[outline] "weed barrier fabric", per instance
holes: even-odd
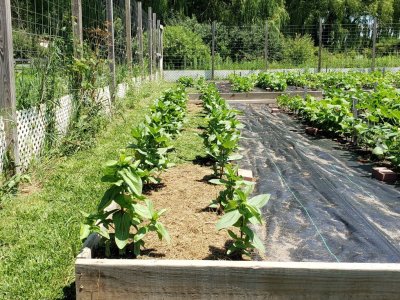
[[[242,111],[241,121],[246,125],[241,142],[244,156],[240,167],[251,169],[257,180],[256,193],[271,193],[271,199],[263,211],[265,226],[256,229],[266,248],[265,259],[272,261],[314,261],[337,262],[372,262],[389,263],[400,262],[400,191],[397,187],[383,183],[371,178],[371,166],[358,163],[353,153],[342,149],[339,144],[330,140],[304,135],[304,125],[285,114],[270,114],[267,105],[234,104],[234,107]]]

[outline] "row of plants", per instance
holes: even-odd
[[[284,73],[259,73],[258,75],[252,74],[248,76],[241,76],[236,74],[232,74],[228,76],[228,80],[232,85],[232,90],[236,92],[249,92],[253,90],[255,86],[266,90],[277,91],[282,91],[286,90],[287,86]]]
[[[229,107],[227,103],[220,95],[214,84],[206,84],[201,87],[203,106],[206,113],[207,126],[202,134],[207,152],[214,164],[214,174],[216,178],[209,180],[213,184],[222,185],[226,188],[220,192],[217,198],[211,203],[210,207],[216,210],[221,217],[216,226],[218,230],[226,229],[233,242],[228,248],[227,254],[239,259],[244,255],[251,256],[252,250],[257,249],[263,253],[265,252],[263,244],[261,240],[253,230],[252,225],[262,225],[261,209],[268,203],[270,195],[264,194],[250,198],[255,186],[254,182],[244,180],[243,177],[238,175],[238,166],[231,162],[241,158],[241,155],[237,154],[239,147],[240,131],[244,126],[237,118],[239,112]]]
[[[227,77],[229,81],[232,85],[232,90],[236,92],[248,92],[252,91],[255,86],[257,82],[257,76],[255,75],[243,76],[243,77],[236,74],[232,74]]]
[[[159,176],[162,171],[171,166],[167,157],[167,152],[171,150],[171,140],[179,134],[185,120],[186,112],[187,95],[182,85],[168,90],[159,98],[154,103],[144,121],[132,130],[132,141],[126,148],[120,152],[118,159],[106,163],[103,176],[101,180],[109,185],[98,205],[95,213],[85,215],[85,221],[81,226],[81,239],[85,240],[91,233],[98,233],[101,237],[100,247],[104,248],[106,257],[112,256],[118,251],[118,256],[130,256],[137,257],[144,246],[146,235],[151,232],[156,232],[159,238],[169,242],[170,237],[166,229],[159,219],[165,213],[164,209],[156,211],[152,202],[143,194],[144,186],[150,188],[152,184],[161,182]],[[112,206],[113,201],[116,205]]]
[[[400,95],[399,91],[390,85],[384,83],[376,84],[374,90],[368,90],[362,89],[360,85],[357,83],[350,86],[336,85],[326,90],[326,94],[323,100],[317,100],[310,96],[304,97],[283,95],[278,98],[278,104],[283,108],[297,114],[307,123],[324,131],[338,134],[346,138],[354,137],[358,145],[367,149],[371,149],[373,154],[381,159],[389,159],[395,167],[400,167]]]
[[[329,90],[333,87],[347,89],[353,88],[374,89],[378,84],[384,84],[392,86],[396,88],[400,88],[400,72],[383,72],[377,71],[372,73],[354,72],[336,72],[320,73],[298,72],[264,72],[257,75],[241,76],[235,74],[228,77],[234,91],[241,92],[247,92],[252,90],[256,86],[260,88],[275,91],[285,91],[288,86],[299,87],[303,88]]]

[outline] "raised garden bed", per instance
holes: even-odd
[[[398,299],[398,287],[400,283],[400,264],[363,264],[325,263],[261,262],[178,260],[151,260],[91,259],[89,250],[85,256],[80,256],[76,262],[76,287],[77,299],[201,299],[352,299]]]
[[[256,100],[263,100],[268,101],[262,103],[276,103],[276,98],[284,94],[289,94],[292,96],[300,95],[298,96],[304,96],[305,94],[310,95],[318,99],[322,99],[323,95],[322,91],[315,91],[307,90],[309,91],[301,90],[297,90],[295,91],[272,92],[268,91],[260,92],[237,93],[233,92],[229,93],[220,93],[221,97],[222,97],[226,100],[231,101],[238,101],[249,100],[249,101]],[[189,100],[194,101],[199,101],[201,94],[199,93],[189,93]]]

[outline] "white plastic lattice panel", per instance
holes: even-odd
[[[57,107],[55,112],[56,122],[56,127],[58,135],[63,136],[67,133],[68,126],[69,126],[72,113],[72,100],[70,95],[66,95],[68,96],[63,96],[59,101],[59,107]]]
[[[117,97],[121,99],[125,98],[127,90],[127,84],[123,83],[117,86],[117,94],[116,92]]]
[[[3,164],[6,148],[5,134],[3,118],[1,116],[0,118],[0,170],[3,170]]]
[[[21,167],[22,170],[26,170],[28,167],[30,162],[33,158],[38,157],[43,147],[45,140],[45,131],[46,127],[45,112],[45,105],[42,105],[38,108],[34,108],[17,111],[17,121],[18,143]]]
[[[104,87],[106,88],[102,88],[98,89],[98,93],[96,101],[102,104],[104,111],[106,115],[111,115],[111,96],[109,87]]]

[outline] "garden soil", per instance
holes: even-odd
[[[356,153],[347,151],[338,143],[326,138],[308,136],[304,132],[306,127],[298,121],[283,113],[271,114],[266,105],[237,104],[234,106],[244,112],[240,119],[246,125],[241,142],[244,158],[241,162],[244,168],[251,169],[257,180],[256,193],[271,193],[271,199],[263,211],[265,225],[256,228],[266,247],[266,260],[274,261],[374,262],[385,263],[400,263],[400,191],[397,186],[386,184],[371,178],[371,164],[358,162]]]
[[[149,235],[146,241],[146,247],[148,250],[139,258],[146,259],[150,258],[169,259],[208,259],[212,260],[225,259],[229,259],[226,255],[226,243],[231,239],[226,231],[216,231],[216,224],[219,218],[215,211],[210,211],[207,207],[218,195],[222,187],[207,183],[213,173],[212,168],[189,163],[180,165],[167,170],[161,176],[163,184],[159,189],[149,192],[147,196],[153,201],[156,208],[160,209],[164,208],[168,211],[162,216],[160,220],[166,227],[171,237],[171,242],[169,245],[163,241],[159,241],[156,234]]]

